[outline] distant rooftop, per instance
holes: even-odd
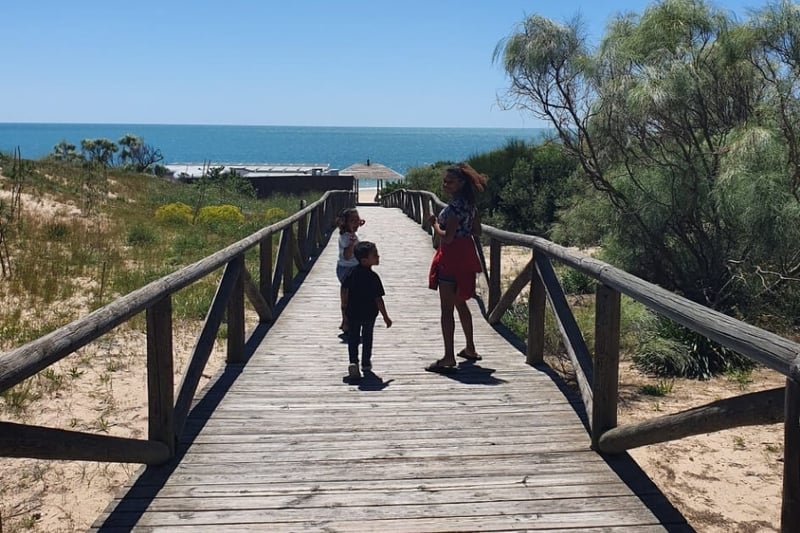
[[[393,180],[404,179],[403,175],[384,165],[369,162],[369,164],[361,163],[354,164],[342,170],[336,169],[331,169],[329,164],[297,164],[247,163],[209,163],[205,164],[197,163],[171,163],[164,166],[173,177],[180,178],[200,178],[210,168],[223,167],[223,172],[235,171],[240,177],[261,177],[295,175],[338,175],[353,176],[358,180],[362,179],[381,180]]]
[[[370,164],[358,163],[341,170],[339,174],[347,175],[351,175],[358,179],[396,180],[405,178],[404,176],[390,168],[380,164],[370,162]]]
[[[240,177],[257,177],[295,175],[339,175],[338,169],[331,169],[329,164],[296,164],[246,163],[210,163],[206,164],[194,163],[172,163],[163,166],[175,177],[194,178],[202,177],[205,171],[207,172],[209,168],[223,167],[223,172],[235,171]]]

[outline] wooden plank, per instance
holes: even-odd
[[[105,462],[130,462],[148,464],[162,464],[171,456],[170,446],[162,442],[110,436],[39,426],[25,425],[8,422],[0,422],[0,453],[6,457],[18,457]]]
[[[506,531],[573,530],[585,531],[589,528],[602,528],[605,532],[608,524],[630,528],[631,533],[642,531],[644,527],[657,525],[652,514],[641,509],[641,502],[631,502],[631,507],[610,510],[594,509],[584,511],[572,510],[561,512],[540,512],[536,511],[501,514],[491,505],[486,506],[453,504],[422,506],[403,516],[397,516],[395,507],[386,505],[360,508],[321,510],[322,519],[309,519],[307,511],[297,512],[295,520],[280,521],[273,519],[271,510],[240,510],[230,514],[224,511],[144,513],[136,527],[159,527],[180,527],[187,531],[199,531],[203,526],[232,531],[231,527],[238,527],[238,531],[252,531],[260,526],[271,532],[281,531],[294,532],[302,531],[383,532],[405,532]],[[120,521],[121,527],[128,527],[126,521]],[[110,520],[110,528],[116,525],[114,520]],[[484,513],[477,516],[472,513]]]
[[[231,262],[231,264],[236,264],[236,269],[238,273],[234,281],[227,304],[226,318],[227,324],[227,340],[226,363],[242,363],[245,359],[244,349],[245,341],[245,320],[244,297],[245,293],[243,277],[242,274],[245,270],[245,266],[244,255],[238,255]]]
[[[781,518],[781,525],[782,531],[794,531],[800,524],[800,381],[800,357],[793,366],[792,377],[787,378],[785,390],[784,455],[783,488],[783,496]]]
[[[599,440],[599,449],[606,453],[619,453],[625,450],[649,444],[674,440],[688,436],[707,433],[735,427],[781,422],[784,418],[784,388],[782,387],[719,400],[684,411],[615,428],[604,433]]]
[[[529,365],[541,365],[544,361],[545,329],[545,313],[546,291],[542,280],[535,265],[535,258],[536,252],[533,252],[531,261],[529,264],[531,284],[529,294],[528,311],[529,315],[528,322],[528,330],[526,352],[526,359]]]
[[[592,397],[593,377],[593,367],[590,355],[580,330],[576,322],[551,263],[546,256],[538,254],[534,257],[538,273],[546,289],[546,293],[564,341],[564,345],[572,363],[576,378],[589,420],[592,420],[593,401]]]
[[[174,373],[172,331],[172,298],[168,296],[146,310],[147,337],[147,377],[148,399],[148,440],[164,443],[169,450],[169,455],[173,456],[175,452],[176,435],[174,425]]]
[[[190,407],[202,375],[202,372],[208,361],[231,294],[237,288],[242,266],[242,262],[232,262],[227,264],[208,312],[200,334],[193,349],[191,358],[182,378],[175,404],[174,417],[176,429],[176,434],[180,434],[186,422]]]
[[[619,381],[621,300],[619,293],[602,284],[597,284],[595,301],[595,348],[593,362],[593,372],[592,395],[593,402],[591,430],[593,447],[597,448],[600,437],[604,432],[617,426],[617,409]]]

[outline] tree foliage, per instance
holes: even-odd
[[[119,158],[120,166],[136,172],[145,172],[164,159],[160,149],[155,148],[145,143],[143,138],[129,133],[122,137],[119,141],[121,148]]]
[[[135,172],[156,172],[157,164],[164,159],[161,150],[145,143],[143,138],[129,133],[120,138],[117,143],[105,138],[89,139],[82,139],[79,152],[76,146],[66,140],[62,140],[54,146],[53,151],[48,157],[56,161],[71,163],[81,163],[92,162],[106,168],[115,166]]]
[[[727,13],[699,0],[667,0],[652,4],[641,14],[622,14],[612,21],[598,48],[590,49],[578,18],[563,25],[534,14],[495,49],[495,60],[502,63],[511,82],[504,105],[523,109],[551,123],[565,151],[577,159],[581,176],[598,194],[575,204],[582,209],[593,203],[605,217],[601,236],[607,259],[640,276],[718,310],[741,312],[758,301],[760,296],[794,290],[800,263],[796,244],[800,230],[798,132],[798,50],[798,7],[785,1],[769,5],[744,24],[736,23]],[[560,226],[560,235],[578,240],[565,225]]]
[[[100,138],[98,139],[83,139],[81,142],[81,149],[83,154],[83,158],[87,161],[98,163],[104,167],[108,167],[112,164],[114,155],[119,149],[118,145],[108,139]]]
[[[467,161],[473,168],[489,177],[485,190],[478,198],[478,206],[485,222],[516,232],[543,235],[548,232],[558,209],[574,191],[575,184],[571,178],[576,166],[575,160],[564,153],[554,145],[547,143],[541,145],[529,144],[519,139],[509,139],[504,146],[486,153],[472,156]],[[443,200],[442,179],[445,168],[454,163],[441,160],[429,166],[410,168],[404,180],[391,184],[385,188],[384,194],[400,188],[431,191]]]

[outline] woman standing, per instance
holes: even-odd
[[[473,236],[480,234],[480,223],[475,202],[477,193],[484,190],[487,178],[465,162],[445,168],[443,180],[443,192],[450,197],[450,203],[437,215],[432,215],[429,221],[440,244],[432,261],[429,277],[429,288],[439,290],[441,310],[441,324],[444,346],[444,356],[427,366],[426,370],[434,372],[454,371],[457,365],[454,344],[454,333],[455,329],[454,310],[457,311],[467,346],[457,354],[461,357],[473,361],[481,360],[474,345],[472,317],[467,302],[475,293],[475,275],[482,271]]]

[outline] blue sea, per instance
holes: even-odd
[[[548,130],[543,129],[366,127],[237,126],[221,125],[70,124],[19,123],[0,123],[0,151],[8,153],[19,147],[23,158],[38,159],[51,153],[55,145],[64,139],[79,148],[83,139],[105,138],[116,142],[128,132],[143,138],[145,143],[161,150],[164,157],[163,164],[178,163],[221,163],[327,164],[333,169],[340,169],[368,160],[385,165],[404,175],[410,167],[422,166],[439,161],[457,161],[504,146],[511,139],[538,142]]]

